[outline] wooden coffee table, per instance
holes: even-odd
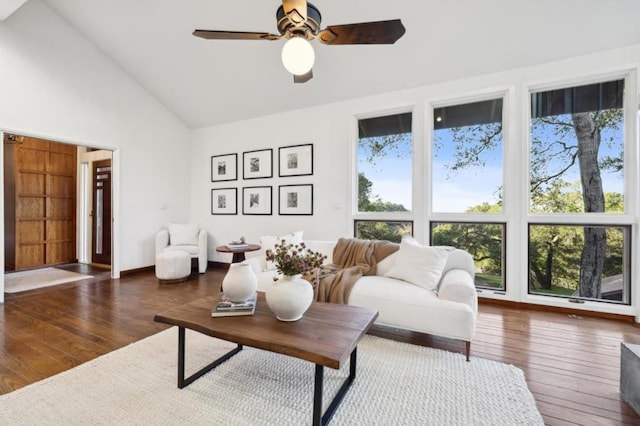
[[[208,297],[177,307],[155,316],[155,321],[177,326],[179,330],[178,345],[178,387],[182,388],[188,385],[241,351],[244,345],[302,359],[315,364],[315,376],[313,410],[313,425],[319,425],[328,423],[355,378],[356,372],[357,345],[378,316],[377,312],[364,308],[338,304],[314,302],[301,320],[294,322],[283,322],[278,320],[268,307],[263,293],[258,293],[257,305],[254,316],[221,317],[211,318],[211,310],[218,302],[219,296]],[[190,329],[206,335],[236,343],[237,347],[185,379],[185,329]],[[350,372],[324,414],[322,410],[324,367],[339,369],[343,364],[350,357]]]

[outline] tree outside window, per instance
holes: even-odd
[[[530,208],[533,213],[564,213],[578,216],[582,214],[615,214],[624,212],[623,175],[624,167],[623,106],[624,80],[531,93],[530,194]],[[602,286],[612,281],[628,287],[625,271],[628,236],[624,229],[607,226],[530,226],[529,239],[530,263],[530,292],[556,294],[556,289],[568,289],[571,297],[611,301],[610,292]],[[619,301],[629,303],[623,295],[628,291],[621,288]]]

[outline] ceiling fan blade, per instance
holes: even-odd
[[[296,26],[300,26],[307,21],[307,0],[284,0],[282,1],[284,12],[291,23]]]
[[[276,40],[281,38],[281,36],[268,33],[258,32],[248,32],[226,31],[206,30],[196,29],[193,33],[193,35],[204,39],[225,40]]]
[[[329,26],[320,32],[316,38],[323,43],[331,45],[372,44],[394,44],[405,32],[405,28],[402,24],[400,19],[393,20]]]
[[[294,73],[294,83],[304,83],[308,81],[313,78],[313,71],[311,70],[305,74],[299,75],[295,75]]]

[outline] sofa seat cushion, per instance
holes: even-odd
[[[197,256],[199,253],[199,246],[197,245],[172,245],[167,247],[162,251],[164,252],[177,251],[181,251],[189,253],[190,256]]]
[[[407,282],[387,277],[377,276],[364,276],[359,279],[354,286],[349,298],[349,305],[369,308],[380,312],[375,324],[438,335],[445,337],[470,341],[474,333],[475,315],[470,307],[456,302],[439,299],[436,293]]]

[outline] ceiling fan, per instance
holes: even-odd
[[[329,26],[320,30],[321,14],[315,6],[305,0],[283,0],[276,12],[278,35],[261,32],[222,31],[197,29],[193,32],[194,36],[205,39],[224,40],[278,40],[284,38],[288,39],[282,50],[282,60],[286,69],[293,74],[295,83],[303,83],[308,81],[313,77],[312,69],[315,58],[313,48],[309,41],[315,39],[327,45],[380,44],[393,44],[405,33],[405,29],[400,19]]]

